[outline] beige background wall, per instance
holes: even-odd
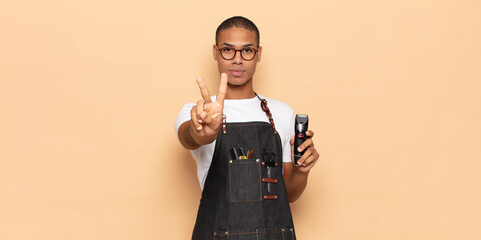
[[[395,1],[369,0],[365,1],[339,0],[283,2],[277,1],[76,1],[12,1],[0,2],[0,240],[125,239],[190,239],[201,192],[197,180],[195,163],[177,141],[173,128],[174,119],[184,103],[195,101],[200,97],[195,81],[196,76],[205,76],[213,93],[217,89],[218,75],[211,51],[215,29],[222,20],[233,15],[243,15],[253,20],[260,29],[264,54],[255,77],[255,89],[262,94],[285,101],[299,113],[309,113],[321,159],[313,170],[305,193],[292,207],[299,239],[481,239],[481,175],[481,1],[450,1],[421,0]]]

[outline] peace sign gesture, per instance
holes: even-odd
[[[198,101],[196,105],[191,110],[191,117],[190,132],[193,139],[197,144],[202,145],[208,144],[215,140],[219,130],[222,119],[224,101],[227,89],[227,73],[222,73],[217,97],[215,102],[212,102],[210,93],[203,79],[204,78],[197,78],[197,83],[200,89],[201,93],[203,99]]]

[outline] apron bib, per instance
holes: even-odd
[[[289,240],[296,239],[291,213],[282,173],[283,168],[281,140],[275,129],[274,125],[266,122],[228,123],[222,122],[222,128],[218,134],[212,161],[207,176],[192,237],[193,240]],[[249,150],[253,151],[249,159],[236,159],[231,149],[244,149],[246,155]],[[269,118],[273,122],[267,107],[267,102],[262,100],[266,107]]]

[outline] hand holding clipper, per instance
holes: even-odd
[[[298,160],[301,158],[305,151],[305,149],[301,152],[298,151],[298,147],[307,139],[306,132],[308,129],[308,115],[298,114],[296,115],[295,124],[295,130],[294,151],[294,155],[295,165],[298,165]]]

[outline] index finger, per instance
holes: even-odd
[[[209,103],[211,102],[210,93],[202,77],[198,77],[196,81],[200,89],[202,97],[204,100],[204,102]]]
[[[222,73],[221,76],[220,84],[216,101],[217,102],[221,104],[223,104],[225,97],[227,89],[227,84],[228,80],[227,79],[227,75],[226,73]]]
[[[307,136],[312,138],[314,136],[314,132],[312,130],[308,130],[307,132],[306,130],[306,134]]]

